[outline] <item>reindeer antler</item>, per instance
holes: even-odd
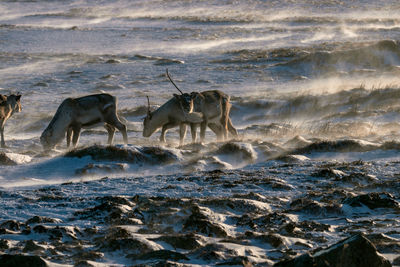
[[[150,97],[146,96],[148,104],[148,108],[147,113],[149,117],[151,113],[150,112],[150,103],[149,98]]]
[[[168,69],[166,69],[166,74],[171,83],[172,83],[179,92],[183,95],[183,92],[179,89],[170,76],[168,72]]]

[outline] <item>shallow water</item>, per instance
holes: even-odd
[[[1,150],[14,165],[1,165],[0,186],[8,192],[27,190],[68,182],[81,183],[93,181],[94,187],[88,186],[88,192],[98,190],[94,181],[106,177],[115,179],[111,187],[121,188],[127,181],[140,184],[123,193],[129,198],[135,195],[160,196],[160,187],[171,185],[173,197],[201,198],[216,195],[228,197],[238,192],[225,190],[224,183],[212,185],[205,190],[179,178],[187,175],[202,176],[203,172],[218,170],[233,170],[232,179],[242,179],[242,170],[263,177],[271,174],[264,170],[283,163],[294,164],[288,175],[277,172],[273,175],[305,195],[308,189],[295,184],[294,175],[300,171],[303,180],[320,165],[362,161],[376,166],[365,171],[380,180],[396,176],[395,166],[398,161],[399,116],[400,30],[400,5],[395,1],[200,1],[102,1],[0,1],[0,94],[22,92],[22,112],[14,115],[7,123],[5,133],[8,148]],[[145,115],[148,95],[153,110],[163,104],[177,92],[165,76],[166,68],[178,85],[185,92],[219,89],[230,95],[232,104],[231,119],[240,134],[236,141],[217,143],[213,132],[207,131],[205,144],[192,144],[189,131],[184,146],[178,147],[178,131],[174,128],[167,133],[167,144],[159,144],[159,131],[148,138],[142,137],[142,120]],[[63,99],[101,92],[111,93],[117,97],[119,114],[128,127],[129,146],[116,145],[115,149],[132,156],[123,158],[111,155],[95,158],[87,148],[106,154],[107,147],[97,145],[106,143],[106,131],[101,127],[83,131],[80,141],[79,157],[68,157],[65,142],[52,152],[44,153],[39,142],[39,137],[48,124]],[[253,189],[253,180],[240,188],[240,193],[253,192],[268,196],[271,192]],[[29,219],[13,210],[0,219]],[[121,135],[117,131],[115,143],[122,143]],[[158,176],[168,180],[161,185],[157,184]],[[265,259],[269,264],[284,256]],[[398,190],[393,190],[393,198],[399,200]],[[327,239],[332,242],[340,238],[340,234]],[[298,197],[290,193],[287,202]],[[369,190],[379,192],[386,189],[374,188]],[[254,262],[264,262],[258,255]],[[116,191],[110,190],[107,194],[114,195]],[[313,248],[322,244],[315,241]],[[314,190],[325,190],[317,186]]]

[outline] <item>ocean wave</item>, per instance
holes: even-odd
[[[374,72],[392,72],[397,73],[400,62],[400,45],[398,41],[392,40],[383,40],[375,43],[339,43],[315,45],[307,47],[294,47],[271,49],[250,49],[234,50],[226,52],[227,57],[210,61],[210,63],[219,64],[267,64],[269,70],[273,73],[280,73],[284,72],[296,77],[310,77],[322,75],[347,75],[364,74],[369,75]],[[244,69],[248,65],[243,65]]]
[[[284,67],[291,71],[300,75],[311,76],[319,75],[329,73],[348,73],[354,71],[366,69],[382,71],[387,70],[391,67],[397,67],[400,63],[400,47],[399,42],[392,40],[384,40],[374,44],[362,45],[358,47],[347,49],[343,49],[325,50],[309,52],[308,54],[299,56],[287,62],[277,64],[277,66]]]

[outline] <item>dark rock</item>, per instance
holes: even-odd
[[[121,172],[125,170],[127,166],[121,163],[109,164],[97,164],[91,163],[89,164],[88,164],[82,168],[77,169],[74,174],[80,175],[84,175],[102,172],[112,173],[115,172]]]
[[[3,251],[9,248],[8,241],[3,239],[0,239],[0,251]]]
[[[220,147],[215,153],[217,154],[236,155],[240,155],[243,160],[251,161],[255,160],[255,156],[252,152],[251,150],[246,147],[242,146],[239,144],[231,142],[228,142]]]
[[[238,256],[236,257],[235,257],[226,261],[221,262],[216,264],[216,266],[239,266],[248,267],[252,267],[253,265],[247,256]]]
[[[12,166],[17,165],[17,163],[9,158],[4,152],[1,152],[0,155],[0,165],[5,165]]]
[[[354,197],[346,198],[343,202],[343,204],[345,204],[349,205],[353,207],[360,207],[364,205],[371,209],[380,208],[389,208],[400,209],[400,204],[394,198],[391,194],[384,192],[382,193],[370,193]]]
[[[400,265],[400,256],[399,256],[395,258],[394,257],[393,264],[394,265]]]
[[[139,255],[132,254],[127,256],[127,258],[129,258],[133,260],[150,260],[154,259],[171,260],[177,261],[182,260],[189,260],[189,258],[183,254],[181,253],[168,250],[155,250],[157,251],[153,251]]]
[[[192,213],[184,223],[183,226],[183,230],[188,231],[193,231],[205,234],[208,236],[223,237],[227,237],[228,235],[224,228],[221,226],[215,223],[210,222],[208,218],[203,214],[202,214],[200,209],[197,205],[192,208]]]
[[[91,264],[86,261],[82,260],[84,261],[79,261],[74,264],[74,267],[93,267],[95,266]]]
[[[316,152],[364,152],[374,150],[379,147],[375,145],[365,145],[361,143],[356,140],[337,140],[335,141],[324,141],[313,143],[302,148],[295,150],[295,154],[306,154]]]
[[[22,224],[19,222],[15,220],[8,220],[0,224],[0,228],[9,229],[7,230],[15,231],[19,231],[21,228]]]
[[[34,232],[39,233],[47,233],[48,229],[44,226],[42,225],[38,225],[34,227],[33,230]]]
[[[317,177],[332,178],[339,178],[346,174],[340,171],[336,170],[335,170],[331,168],[325,168],[318,170],[318,171],[311,174],[311,176]]]
[[[122,62],[116,59],[110,59],[108,60],[104,63],[111,64],[117,64]]]
[[[14,255],[4,254],[0,256],[0,267],[46,267],[48,266],[44,260],[41,257],[37,256],[18,255]]]
[[[163,241],[169,244],[175,248],[190,250],[196,249],[202,246],[201,236],[193,234],[194,233],[190,233],[181,235],[183,234],[174,235],[162,236],[156,239],[152,239],[155,241]]]
[[[149,147],[135,148],[112,146],[104,146],[94,145],[81,149],[76,149],[69,152],[64,155],[66,157],[76,157],[81,158],[86,156],[90,156],[94,160],[105,161],[105,160],[126,162],[129,163],[140,163],[157,164],[164,163],[164,164],[177,161],[179,157],[172,152],[158,147]]]
[[[57,223],[57,220],[56,220],[52,218],[45,217],[39,216],[35,216],[29,219],[25,222],[28,226],[30,224],[45,223]]]
[[[256,240],[267,243],[276,248],[280,247],[284,245],[283,240],[279,235],[271,233],[267,234],[263,234],[255,237]]]
[[[72,257],[75,261],[80,262],[84,261],[86,260],[95,261],[102,258],[103,256],[103,254],[99,252],[93,251],[81,251],[79,252],[74,254]]]
[[[332,204],[328,205],[323,204],[309,198],[298,198],[300,199],[296,199],[290,203],[290,207],[292,211],[301,212],[303,212],[309,214],[317,215],[336,214],[341,214],[342,212],[341,207],[337,205]]]
[[[391,267],[390,262],[378,254],[374,245],[366,238],[362,235],[356,235],[341,241],[325,249],[319,251],[311,255],[307,253],[293,259],[282,261],[274,265],[276,267],[306,267],[310,266],[319,267],[337,266],[356,267]]]
[[[229,257],[233,257],[237,256],[236,251],[227,249],[226,247],[220,244],[212,243],[210,243],[203,247],[195,250],[190,253],[190,255],[196,258],[207,261],[214,262],[224,260]]]
[[[23,251],[24,252],[40,251],[44,250],[44,248],[35,244],[36,243],[32,240],[28,240],[28,242],[27,240],[24,248]]]

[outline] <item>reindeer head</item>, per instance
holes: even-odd
[[[52,141],[52,137],[53,133],[51,129],[46,128],[45,130],[40,137],[40,142],[45,150],[50,150],[55,147],[56,143],[55,145]]]
[[[176,94],[173,94],[174,96],[177,100],[183,112],[188,113],[192,112],[193,110],[193,97],[192,95],[187,93],[184,93],[180,95]]]
[[[150,103],[148,95],[147,97],[146,95],[148,104],[147,114],[145,118],[144,117],[143,126],[143,136],[145,137],[149,137],[153,134],[155,130],[152,130],[150,126],[150,124],[152,120],[152,114],[150,110]]]
[[[7,103],[8,104],[10,105],[12,109],[12,113],[17,112],[21,112],[22,108],[21,107],[20,98],[21,100],[21,95],[19,94],[16,95],[12,94],[6,97],[8,98],[6,99]]]

